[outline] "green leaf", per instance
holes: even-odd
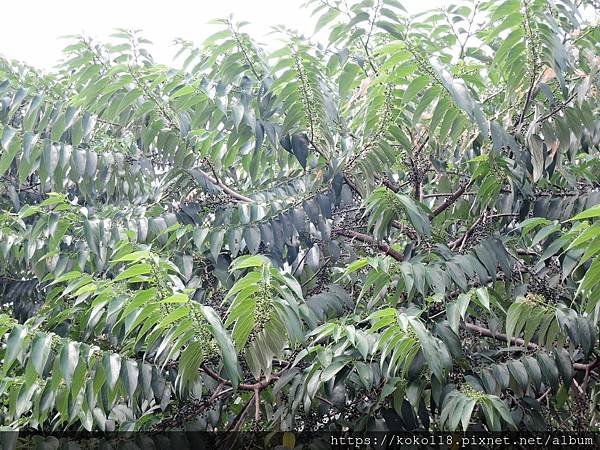
[[[44,370],[50,354],[52,338],[49,335],[41,333],[37,333],[32,343],[30,356],[29,358],[33,365],[37,373],[40,377],[43,376]]]
[[[17,141],[10,144],[10,142],[14,133],[10,132],[7,137],[7,129],[5,129],[2,140],[2,146],[4,149],[0,157],[0,176],[4,175],[9,168],[13,161],[16,155],[20,148]],[[4,141],[6,136],[6,142]]]
[[[23,325],[15,325],[12,329],[6,341],[6,349],[4,357],[3,366],[5,374],[9,371],[13,363],[24,349],[26,344],[27,330]]]
[[[557,366],[555,362],[551,356],[543,352],[539,352],[537,355],[537,360],[544,378],[544,382],[552,388],[555,393],[558,390],[559,374]]]
[[[218,230],[211,233],[210,242],[210,251],[212,256],[216,260],[221,250],[225,234],[225,230]]]
[[[529,383],[527,371],[525,367],[521,361],[518,360],[508,361],[507,366],[511,375],[514,379],[519,387],[525,391],[526,391]]]
[[[114,281],[118,281],[127,280],[142,275],[146,275],[152,272],[152,268],[151,264],[147,263],[140,263],[129,267],[125,270],[117,275],[114,279]]]
[[[138,262],[138,261],[146,259],[150,257],[150,252],[147,250],[142,250],[134,252],[133,252],[113,260],[113,262]]]
[[[202,343],[198,341],[191,341],[181,354],[179,362],[179,372],[178,374],[184,387],[188,387],[193,382],[197,380],[199,376],[199,369],[204,360],[203,359]]]
[[[259,267],[269,264],[269,260],[265,257],[261,255],[257,255],[255,256],[242,256],[234,260],[230,267],[230,270],[233,271],[242,269],[246,268]]]
[[[474,399],[470,399],[465,402],[460,415],[460,421],[463,427],[463,431],[467,431],[469,425],[473,410],[476,406],[476,402]]]
[[[324,383],[335,377],[335,375],[345,367],[348,361],[341,361],[337,360],[339,361],[335,361],[324,369],[321,373],[321,382]]]
[[[11,141],[16,134],[17,130],[9,126],[6,126],[3,130],[2,138],[0,140],[0,145],[5,152],[9,150],[9,145]]]
[[[431,335],[421,322],[415,319],[410,319],[410,323],[418,339],[425,358],[433,373],[440,382],[443,382],[446,372],[451,365],[450,357],[445,345],[443,342]]]
[[[64,379],[67,386],[70,386],[72,381],[74,372],[76,367],[79,360],[79,347],[78,343],[68,341],[63,343],[60,353],[59,358],[59,365],[62,376]]]
[[[106,380],[107,384],[111,391],[114,389],[119,377],[121,370],[121,359],[120,355],[112,353],[113,354],[105,353],[103,357],[103,365],[104,371],[106,375]]]
[[[570,219],[568,220],[571,221],[576,221],[589,218],[599,217],[600,215],[600,204],[592,207],[576,215]]]
[[[212,307],[202,305],[202,311],[211,328],[211,332],[214,336],[223,358],[225,372],[228,378],[231,382],[235,389],[241,380],[241,372],[237,357],[237,353],[230,335],[226,331],[220,319]]]
[[[568,388],[571,386],[575,374],[572,361],[569,352],[564,348],[560,348],[555,347],[553,350],[557,365],[558,370],[565,386]]]

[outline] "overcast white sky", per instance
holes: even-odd
[[[272,25],[282,24],[307,34],[312,32],[314,23],[308,9],[302,7],[305,0],[82,0],[2,0],[0,32],[0,54],[12,59],[18,59],[42,69],[50,69],[61,58],[61,51],[68,43],[59,36],[82,33],[98,38],[104,38],[116,28],[143,29],[145,37],[154,42],[153,54],[158,62],[169,63],[173,54],[172,39],[179,37],[199,43],[204,38],[216,31],[216,26],[206,24],[211,19],[226,17],[233,12],[235,20],[246,20],[253,25],[247,30],[260,41],[267,42],[270,38],[266,35]],[[441,4],[443,0],[404,0],[403,2],[409,11],[416,12]]]

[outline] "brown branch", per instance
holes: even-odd
[[[414,191],[414,195],[415,199],[421,202],[423,201],[423,185],[422,181],[418,180],[416,181],[415,182]]]
[[[335,230],[337,234],[355,239],[359,241],[375,245],[382,251],[398,261],[403,261],[403,255],[399,252],[395,250],[385,243],[376,241],[376,239],[371,236],[358,232],[350,230],[342,229]]]
[[[314,142],[312,134],[310,137],[307,137],[310,144],[316,152],[328,162],[330,161],[330,156]],[[342,173],[343,178],[345,183],[349,186],[351,190],[357,194],[358,196],[362,198],[362,195],[354,182],[347,173]]]
[[[353,191],[361,198],[362,198],[362,194],[361,194],[353,180],[346,174],[343,174],[344,183],[345,181],[351,189]]]
[[[508,338],[505,334],[497,333],[492,332],[491,330],[468,322],[464,322],[464,328],[471,331],[475,332],[482,336],[493,338],[500,341],[504,342],[508,342]],[[523,339],[515,337],[511,337],[510,342],[511,344],[521,346],[525,346],[525,342]],[[538,347],[535,343],[529,342],[526,346],[528,350],[536,351]]]
[[[236,44],[238,48],[242,53],[246,62],[248,65],[252,73],[253,73],[257,80],[261,81],[261,77],[259,73],[256,69],[254,64],[240,38],[240,36],[236,30],[234,30],[233,25],[227,20],[227,24],[236,41]]]
[[[309,251],[306,251],[298,263],[296,267],[291,274],[293,277],[299,269],[309,253]]]
[[[263,379],[255,383],[250,384],[246,383],[241,383],[238,385],[238,389],[246,391],[256,391],[258,388],[259,392],[269,386],[272,382],[277,380],[281,375],[284,371],[288,369],[291,363],[289,363],[277,373],[271,374],[271,376]],[[202,363],[201,368],[202,372],[203,371],[209,376],[215,380],[225,385],[229,386],[233,386],[230,380],[228,380],[222,377],[207,365]]]
[[[222,180],[216,179],[208,173],[197,167],[195,169],[199,171],[204,176],[213,184],[218,186],[226,193],[231,197],[239,201],[246,202],[253,202],[252,199],[241,194],[230,188],[221,181]]]
[[[260,391],[257,387],[254,392],[255,408],[255,426],[258,426],[258,423],[260,419]]]
[[[532,78],[531,83],[527,92],[526,97],[525,103],[522,111],[514,127],[517,129],[519,129],[524,121],[526,116],[526,114],[533,99],[537,94],[536,90],[536,86],[538,83],[538,77],[534,75]]]
[[[540,254],[539,252],[531,251],[533,250],[521,249],[517,249],[516,252],[517,255],[522,256],[539,256]]]
[[[474,179],[471,179],[468,183],[464,184],[451,195],[430,214],[429,217],[431,219],[439,215],[459,199],[467,189],[471,187],[474,182]]]
[[[382,182],[383,185],[387,188],[396,193],[399,192],[400,189],[395,184],[390,181],[386,179],[383,179]]]
[[[551,392],[551,388],[548,388],[541,396],[537,398],[537,401],[540,402],[547,397],[550,393]]]
[[[370,20],[370,27],[365,41],[364,42],[361,35],[360,40],[363,45],[365,52],[367,60],[369,64],[375,75],[377,75],[378,71],[373,61],[372,62],[372,57],[369,51],[369,45],[375,23],[378,19],[382,6],[382,1],[378,0],[376,4],[373,12],[373,16]]]
[[[250,405],[254,402],[256,395],[256,390],[253,395],[244,406],[238,415],[234,419],[226,431],[239,431],[249,410]]]
[[[210,401],[213,401],[230,393],[233,392],[233,388],[229,387],[229,388],[222,390],[217,393],[213,394],[210,399]]]
[[[547,114],[536,120],[536,123],[540,123],[550,118],[563,109],[576,97],[577,93],[575,92],[563,102],[563,103]]]
[[[449,197],[455,194],[456,193],[453,192],[449,193],[435,193],[422,195],[424,199],[431,198],[445,197]],[[461,195],[476,195],[476,192],[465,192]]]
[[[148,90],[146,85],[139,80],[134,73],[133,68],[129,66],[129,72],[135,82],[142,91],[144,95],[152,100],[160,112],[163,118],[171,129],[181,134],[181,129],[177,124],[176,120],[172,118],[164,104],[157,99],[154,94]],[[210,160],[206,157],[206,161],[213,173],[213,177],[209,176],[206,172],[198,168],[198,170],[204,174],[210,182],[218,186],[231,197],[237,200],[247,202],[253,202],[253,200],[237,192],[226,185],[218,178],[215,170]],[[188,145],[187,141],[183,140],[185,144]]]
[[[471,225],[463,235],[455,240],[448,243],[448,247],[454,249],[460,244],[459,250],[462,250],[467,239],[473,231],[478,224],[485,218],[489,219],[496,217],[514,217],[519,215],[515,213],[498,213],[500,214],[483,215],[479,216],[475,222]]]
[[[303,288],[305,287],[324,270],[328,267],[329,262],[331,261],[331,257],[327,257],[324,262],[318,270],[308,279],[301,284],[302,289]],[[305,253],[308,254],[308,253],[309,252]]]
[[[221,382],[215,390],[215,392],[211,395],[210,400],[211,402],[215,400],[218,396],[219,397],[221,392],[223,388],[226,384],[223,382]]]
[[[404,224],[397,220],[393,220],[391,224],[392,226],[393,227],[399,230],[408,237],[413,240],[418,240],[419,238],[415,230],[405,225]]]
[[[475,332],[482,336],[492,338],[504,342],[509,342],[508,338],[505,334],[492,332],[490,329],[470,323],[464,321],[463,327],[467,330]],[[573,367],[575,370],[588,372],[594,368],[600,366],[600,359],[597,359],[589,363],[574,363]],[[519,346],[526,346],[527,350],[536,351],[541,347],[532,342],[525,344],[525,342],[522,338],[514,337],[510,337],[510,343]]]

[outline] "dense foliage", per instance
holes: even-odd
[[[311,0],[318,38],[306,38],[280,26],[281,49],[273,51],[256,43],[237,22],[217,20],[218,31],[199,47],[178,40],[180,69],[155,64],[140,33],[119,30],[110,45],[75,36],[53,74],[43,74],[23,64],[0,60],[0,299],[0,425],[13,428],[109,430],[194,430],[443,429],[597,429],[600,394],[598,332],[600,313],[600,147],[598,25],[592,22],[598,5],[562,0],[482,0],[410,16],[397,0]]]

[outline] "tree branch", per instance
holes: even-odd
[[[464,321],[463,327],[467,330],[475,332],[482,336],[492,338],[504,342],[509,342],[508,338],[505,334],[492,332],[490,329],[470,323]],[[600,364],[600,359],[597,359],[589,363],[574,363],[573,367],[575,370],[588,372],[594,368],[598,367]],[[519,346],[525,346],[525,342],[522,338],[514,337],[510,337],[510,343]],[[530,341],[526,346],[527,350],[536,351],[541,347]]]
[[[197,170],[204,176],[213,184],[218,186],[227,194],[231,197],[239,201],[246,202],[253,202],[252,199],[241,194],[230,188],[226,185],[219,179],[216,179],[212,176],[208,174],[208,173],[197,167],[194,169]]]
[[[466,240],[471,234],[477,225],[485,218],[490,219],[496,217],[514,217],[519,215],[515,213],[500,213],[498,214],[493,214],[487,215],[483,214],[477,218],[477,219],[467,230],[463,235],[455,240],[448,243],[448,247],[454,249],[460,244],[459,250],[462,250]]]
[[[234,419],[226,431],[239,431],[249,410],[250,406],[254,401],[256,396],[256,390],[253,395],[244,406],[238,415]]]
[[[255,426],[257,426],[260,419],[260,391],[257,387],[254,392],[255,408]]]
[[[403,255],[399,252],[395,250],[385,243],[376,241],[376,239],[371,236],[358,232],[350,230],[342,229],[336,230],[337,234],[361,241],[367,243],[375,245],[382,251],[398,261],[403,261]]]
[[[550,118],[563,109],[576,97],[577,93],[575,92],[565,100],[562,104],[558,106],[553,110],[547,114],[536,120],[536,123],[540,123]]]
[[[518,130],[521,126],[525,119],[526,114],[533,99],[536,95],[535,91],[538,80],[537,76],[533,76],[531,82],[530,86],[527,92],[526,97],[525,103],[522,111],[514,127]]]
[[[288,369],[291,363],[289,363],[277,373],[271,374],[271,376],[260,381],[252,384],[245,383],[241,383],[237,386],[240,390],[249,391],[256,391],[258,388],[259,392],[269,386],[272,382],[278,380],[282,373],[283,372]],[[215,380],[225,385],[229,386],[233,386],[230,381],[222,377],[207,365],[202,363],[201,368],[202,372],[203,371],[209,376]]]
[[[432,198],[445,197],[449,197],[455,194],[456,193],[434,193],[430,194],[427,194],[423,195],[423,199]],[[464,192],[463,195],[476,195],[476,192]]]
[[[467,189],[471,187],[474,182],[474,179],[471,179],[468,183],[464,184],[460,187],[432,212],[429,216],[430,220],[431,219],[439,215],[459,199]]]

